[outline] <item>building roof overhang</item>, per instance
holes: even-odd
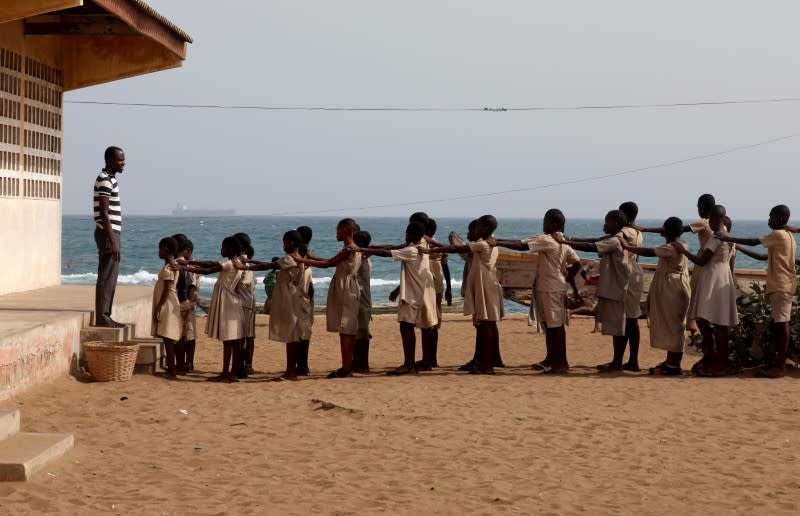
[[[141,0],[6,0],[0,7],[0,24],[23,19],[24,38],[57,38],[64,72],[64,90],[71,90],[180,66],[186,57],[188,44],[192,42],[192,37]]]

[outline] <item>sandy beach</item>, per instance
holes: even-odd
[[[722,514],[795,514],[800,497],[800,396],[797,369],[781,380],[759,380],[747,375],[719,379],[647,377],[646,372],[598,376],[591,366],[611,358],[610,338],[591,333],[592,319],[573,319],[567,335],[573,372],[567,377],[547,377],[528,369],[531,363],[543,357],[544,337],[527,326],[525,317],[513,316],[499,325],[506,369],[493,376],[471,376],[455,370],[471,356],[474,331],[467,318],[448,314],[440,336],[439,370],[408,377],[387,377],[381,372],[402,362],[397,323],[391,314],[374,318],[371,362],[375,373],[347,379],[323,379],[339,361],[338,337],[324,332],[324,320],[317,318],[311,353],[312,378],[296,382],[269,382],[283,367],[283,345],[266,341],[266,315],[259,318],[254,378],[227,386],[202,381],[220,368],[220,344],[206,339],[199,342],[195,364],[199,371],[176,382],[139,374],[128,383],[83,383],[70,377],[23,392],[1,406],[22,408],[23,431],[75,433],[76,448],[28,482],[0,484],[0,514],[151,514],[378,513],[661,514],[671,512]],[[642,367],[662,361],[662,353],[649,348],[646,325],[642,320]]]

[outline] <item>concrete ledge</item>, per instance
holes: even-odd
[[[0,441],[1,441],[19,433],[20,427],[20,413],[19,409],[0,409]]]
[[[40,470],[49,462],[60,457],[74,446],[74,439],[72,434],[55,434],[19,433],[0,442],[0,481],[25,481],[30,479],[33,474]]]

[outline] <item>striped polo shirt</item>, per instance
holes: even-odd
[[[109,197],[108,215],[113,231],[117,233],[121,233],[122,222],[121,207],[118,184],[116,177],[107,173],[106,171],[102,171],[98,176],[94,185],[94,194],[93,198],[94,204],[94,219],[97,228],[104,229],[103,222],[100,216],[100,197]]]

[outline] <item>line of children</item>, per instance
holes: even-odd
[[[273,297],[269,339],[286,343],[287,367],[280,379],[293,380],[308,372],[308,346],[313,318],[311,267],[336,267],[328,293],[327,331],[339,333],[343,365],[328,376],[335,379],[369,371],[371,256],[389,257],[401,262],[398,315],[404,355],[404,363],[389,374],[409,374],[436,368],[436,333],[440,327],[442,292],[437,292],[437,278],[444,285],[444,275],[434,275],[431,256],[461,253],[467,263],[463,288],[465,315],[471,315],[476,328],[476,350],[467,370],[475,374],[493,374],[500,361],[498,321],[503,319],[503,293],[496,274],[497,245],[532,252],[539,256],[533,295],[536,317],[546,332],[546,358],[534,366],[550,374],[563,374],[570,370],[566,350],[566,292],[569,284],[579,298],[574,278],[582,266],[574,250],[596,252],[600,257],[598,318],[604,335],[613,336],[614,352],[611,362],[597,366],[599,372],[638,370],[640,300],[643,282],[637,256],[659,258],[647,299],[651,346],[668,352],[665,360],[648,371],[657,376],[680,375],[687,321],[695,321],[703,337],[704,357],[693,369],[700,375],[719,376],[728,373],[728,329],[738,324],[736,283],[732,273],[736,245],[764,245],[769,252],[764,255],[742,248],[746,254],[768,261],[766,290],[771,304],[776,351],[761,375],[773,378],[782,376],[788,347],[790,313],[797,286],[795,271],[796,247],[787,206],[774,206],[768,221],[773,232],[761,238],[733,238],[728,232],[732,225],[722,205],[707,206],[714,197],[706,193],[698,199],[698,212],[704,219],[689,226],[672,216],[658,229],[666,243],[656,248],[644,248],[641,232],[656,230],[635,225],[638,207],[631,201],[606,214],[603,229],[605,237],[573,240],[563,235],[565,217],[558,209],[545,212],[542,235],[523,240],[494,239],[497,220],[488,214],[470,223],[467,244],[445,245],[433,240],[437,225],[421,211],[411,216],[402,245],[370,246],[372,237],[349,218],[337,223],[336,237],[344,245],[339,253],[324,261],[306,250],[312,229],[289,231],[283,237],[285,256],[272,262],[255,262],[248,235],[240,234],[223,240],[220,263],[192,261],[192,245],[183,234],[159,242],[159,257],[165,260],[153,297],[153,335],[163,338],[167,355],[167,376],[174,378],[179,371],[193,369],[193,317],[182,317],[181,308],[194,306],[198,274],[218,273],[205,333],[223,341],[223,369],[212,381],[236,382],[238,364],[253,365],[242,348],[246,338],[254,338],[254,270],[280,270]],[[679,238],[685,230],[697,233],[702,246],[696,255]],[[416,328],[422,329],[422,360],[416,362]],[[690,285],[686,261],[696,264]],[[623,364],[625,348],[630,347],[629,361]]]

